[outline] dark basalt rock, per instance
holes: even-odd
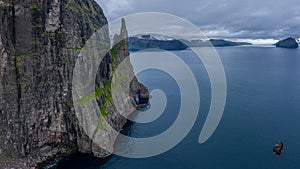
[[[284,145],[282,141],[280,143],[276,144],[273,148],[273,153],[276,155],[281,155],[282,151],[284,147]]]
[[[275,44],[273,44],[277,46],[275,47],[286,48],[298,48],[299,45],[298,45],[297,41],[293,38],[289,37],[291,38],[289,38],[282,40],[281,40]]]
[[[0,5],[0,126],[0,168],[28,168],[35,167],[38,163],[43,162],[62,154],[67,154],[74,151],[93,154],[98,157],[105,157],[111,154],[102,149],[91,140],[83,130],[76,116],[72,99],[72,83],[73,71],[79,52],[95,31],[108,23],[100,7],[94,0],[74,0],[70,1],[56,0],[25,0],[21,1],[1,0]],[[111,81],[112,64],[117,65],[125,58],[129,56],[128,47],[123,45],[114,48],[118,53],[113,64],[111,55],[107,54],[100,65],[95,83]],[[116,115],[113,106],[108,106],[106,112],[108,113],[107,119],[118,131],[126,123],[126,119]],[[147,94],[147,88],[139,83],[135,77],[129,90],[134,98],[135,92],[143,90]],[[99,106],[103,105],[109,94],[106,92],[98,98]],[[113,145],[116,135],[110,135],[107,142]],[[127,32],[123,24],[120,36],[127,36]],[[103,33],[109,43],[109,36],[108,31]],[[133,69],[129,68],[128,72],[132,73]]]

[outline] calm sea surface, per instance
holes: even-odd
[[[56,168],[89,169],[151,169],[155,168],[178,169],[295,169],[300,167],[300,127],[300,49],[283,49],[271,47],[254,47],[232,47],[216,48],[224,67],[227,80],[227,100],[223,117],[217,129],[211,138],[203,144],[198,144],[198,138],[207,116],[211,99],[211,89],[208,75],[201,61],[195,56],[191,50],[177,51],[173,52],[178,56],[189,66],[196,78],[200,90],[201,102],[198,117],[194,126],[190,132],[180,144],[163,154],[153,157],[141,159],[131,159],[114,155],[104,161],[87,155],[79,154],[62,161]],[[159,70],[150,69],[138,74],[138,79],[146,85],[150,90],[161,89],[168,99],[166,109],[158,119],[150,123],[144,124],[130,122],[124,127],[123,134],[134,137],[150,137],[161,133],[170,127],[177,117],[181,99],[179,88],[172,76]],[[286,144],[282,156],[275,156],[272,152],[272,148],[280,139]],[[117,144],[130,147],[131,143],[126,140],[118,139]],[[156,55],[163,55],[165,52],[149,51],[145,53],[150,57]],[[140,60],[133,58],[131,60],[134,66],[139,64]]]

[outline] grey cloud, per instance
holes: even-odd
[[[122,16],[139,12],[163,12],[172,14],[184,18],[188,20],[200,28],[204,33],[208,33],[208,36],[215,37],[254,38],[274,38],[278,39],[290,36],[300,37],[300,4],[299,0],[228,0],[157,0],[98,0],[108,17],[110,21]]]

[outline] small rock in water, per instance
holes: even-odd
[[[281,155],[281,153],[283,149],[284,145],[282,141],[280,143],[276,144],[273,148],[273,150],[274,154],[279,155]]]

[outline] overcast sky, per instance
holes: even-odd
[[[214,38],[234,38],[265,39],[270,38],[279,39],[291,36],[294,37],[300,37],[300,0],[97,0],[103,9],[109,21],[116,19],[123,16],[140,12],[163,12],[172,14],[187,19],[198,27],[209,37]]]

